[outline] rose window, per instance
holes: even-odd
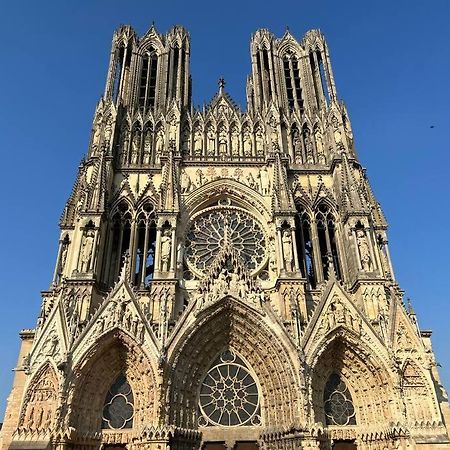
[[[346,385],[339,375],[335,374],[332,374],[329,379],[325,387],[324,396],[324,407],[327,425],[356,425],[355,412],[351,395]]]
[[[260,425],[260,412],[258,387],[254,378],[245,366],[242,360],[232,352],[228,350],[221,354],[205,377],[201,386],[199,404],[200,411],[199,426],[219,426]]]
[[[200,273],[209,267],[226,242],[230,244],[248,270],[253,273],[262,267],[265,257],[265,235],[261,226],[253,217],[244,211],[232,208],[210,210],[196,217],[193,221],[187,234],[185,254],[189,268],[194,272]]]

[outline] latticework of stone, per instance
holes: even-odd
[[[141,38],[127,25],[115,32],[105,92],[96,108],[89,148],[61,217],[59,247],[52,283],[44,294],[36,329],[21,331],[22,346],[1,435],[1,449],[93,449],[120,447],[131,449],[196,449],[215,442],[232,449],[236,444],[253,442],[261,449],[332,448],[340,443],[364,449],[450,448],[448,429],[450,418],[446,393],[441,385],[428,331],[420,331],[413,308],[404,305],[403,292],[396,282],[388,248],[386,221],[357,157],[348,112],[337,96],[327,45],[320,31],[310,30],[299,42],[288,31],[279,39],[263,28],[251,36],[251,73],[247,81],[247,111],[242,111],[226,92],[224,80],[210,103],[199,111],[191,105],[190,40],[186,30],[178,26],[162,35],[153,27]]]

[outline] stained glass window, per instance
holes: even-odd
[[[246,267],[252,272],[259,268],[264,260],[265,252],[265,236],[261,226],[254,218],[244,211],[237,209],[224,209],[212,209],[197,217],[192,223],[188,232],[186,242],[186,259],[191,269],[195,272],[201,272],[208,268],[226,241],[230,243],[239,256]]]
[[[257,384],[254,378],[246,367],[243,361],[232,350],[227,350],[220,355],[206,375],[201,386],[199,404],[201,415],[199,421],[199,426],[222,426],[226,427],[244,425],[260,425],[260,415],[259,394]]]
[[[356,425],[355,411],[351,395],[345,383],[338,374],[332,374],[329,379],[325,387],[324,394],[324,407],[327,425]]]
[[[104,429],[117,429],[132,428],[133,424],[134,408],[134,402],[133,393],[131,387],[124,376],[121,374],[112,385],[107,394],[103,410],[102,427]]]

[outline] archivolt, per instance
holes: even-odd
[[[108,390],[119,374],[123,373],[134,391],[134,427],[144,422],[151,423],[155,416],[156,381],[151,361],[140,345],[129,336],[119,330],[114,330],[101,338],[91,349],[73,371],[71,390],[69,423],[80,432],[87,433],[92,433],[100,430],[103,404]]]
[[[276,333],[269,325],[266,318],[232,297],[227,297],[211,308],[205,310],[187,332],[179,336],[173,350],[169,350],[169,362],[166,376],[165,395],[169,422],[174,425],[187,428],[197,427],[198,410],[197,406],[199,385],[218,353],[227,348],[235,350],[247,363],[258,379],[262,396],[262,420],[264,426],[273,426],[297,422],[302,408],[301,404],[299,366],[295,351],[289,342],[282,342],[282,333]]]
[[[334,335],[329,336],[330,340],[326,348],[320,355],[311,370],[312,375],[311,384],[313,409],[316,422],[326,423],[323,408],[323,395],[325,385],[329,377],[333,372],[339,374],[344,378],[353,398],[356,414],[357,425],[367,425],[385,424],[396,417],[400,420],[399,400],[394,389],[393,377],[382,363],[369,350],[365,349],[363,344],[343,330],[338,330]]]
[[[223,197],[227,197],[235,201],[238,205],[259,217],[263,216],[266,221],[270,220],[270,213],[267,208],[260,195],[247,186],[237,181],[230,179],[220,179],[208,183],[192,192],[186,200],[186,211],[189,217],[214,203]]]

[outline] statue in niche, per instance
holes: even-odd
[[[200,127],[196,127],[194,134],[194,155],[198,157],[202,155],[203,146],[202,141],[202,132]]]
[[[302,148],[301,143],[300,134],[297,128],[295,128],[292,134],[292,143],[294,154],[294,159],[296,164],[301,164],[302,160]]]
[[[326,160],[324,152],[323,140],[321,131],[317,128],[316,127],[314,134],[315,141],[316,145],[317,155],[319,165],[320,164],[326,164]]]
[[[268,171],[267,169],[264,165],[260,170],[258,176],[260,183],[261,191],[262,195],[269,195],[270,185],[270,181]]]
[[[169,271],[170,267],[170,261],[172,242],[171,233],[171,229],[165,229],[162,234],[161,239],[161,270],[165,272]]]
[[[120,153],[120,160],[123,165],[127,162],[128,158],[129,141],[130,141],[129,131],[127,127],[123,127],[121,139],[120,150],[119,155]]]
[[[79,308],[79,319],[81,323],[85,322],[87,320],[89,313],[90,299],[88,295],[84,295],[80,303]]]
[[[285,268],[287,272],[293,272],[293,262],[292,239],[292,234],[290,229],[287,229],[283,231],[282,238],[282,245],[285,264]]]
[[[160,160],[160,158],[164,150],[165,140],[164,130],[161,128],[159,128],[156,135],[156,143],[155,148],[156,152],[155,159],[158,164]]]
[[[109,118],[106,124],[104,134],[104,145],[105,147],[109,147],[112,135],[112,122],[111,118]]]
[[[218,142],[219,140],[219,147],[218,145],[219,153],[221,159],[225,159],[228,153],[228,137],[227,132],[224,126],[222,126],[219,131]]]
[[[190,142],[190,132],[189,127],[185,126],[182,131],[181,140],[181,147],[182,153],[183,155],[187,155],[189,154]]]
[[[236,272],[232,272],[230,275],[229,290],[230,293],[236,295],[238,294],[239,284],[239,278],[237,273]]]
[[[277,131],[278,125],[275,116],[271,116],[269,123],[271,130],[270,137],[272,145],[272,149],[275,151],[279,149],[278,134],[278,129]]]
[[[338,148],[342,147],[343,146],[342,141],[342,135],[339,129],[339,122],[336,116],[333,116],[331,120],[331,121],[334,131],[333,130],[334,139]]]
[[[369,246],[367,242],[367,238],[365,232],[361,229],[356,230],[357,243],[358,247],[360,256],[362,269],[365,271],[371,271],[372,267],[372,259],[370,254],[370,250]]]
[[[99,146],[101,134],[101,121],[100,119],[95,123],[94,128],[94,129],[92,141],[92,148],[94,155]]]
[[[143,159],[143,164],[147,164],[146,165],[150,164],[151,151],[152,147],[152,131],[150,127],[145,128],[144,140]]]
[[[243,146],[244,156],[249,157],[252,155],[252,142],[250,133],[247,127],[244,131],[243,136]]]
[[[313,145],[311,140],[309,131],[306,128],[304,131],[304,141],[306,157],[306,162],[309,164],[314,164]]]
[[[177,120],[175,116],[172,116],[169,122],[169,142],[174,142],[176,146],[177,138]]]
[[[256,150],[257,156],[264,156],[264,140],[263,131],[259,126],[258,129],[256,131],[256,135],[255,139],[256,143]]]
[[[214,128],[210,126],[207,131],[207,152],[208,156],[214,156],[216,149],[216,138]]]
[[[232,131],[231,132],[231,152],[233,156],[238,156],[239,154],[240,147],[239,144],[239,133],[237,127],[233,127]]]
[[[59,271],[61,274],[64,270],[66,264],[68,251],[69,243],[68,241],[63,241],[62,247],[61,250],[61,255],[60,260]]]
[[[137,164],[138,162],[140,149],[141,141],[141,135],[140,130],[136,128],[134,132],[131,147],[131,164]]]
[[[186,172],[184,169],[181,174],[181,193],[188,193],[191,189],[191,181],[190,177]]]
[[[80,255],[80,271],[86,273],[84,272],[88,272],[91,268],[92,255],[94,243],[94,237],[95,235],[94,230],[88,229],[83,236]]]

